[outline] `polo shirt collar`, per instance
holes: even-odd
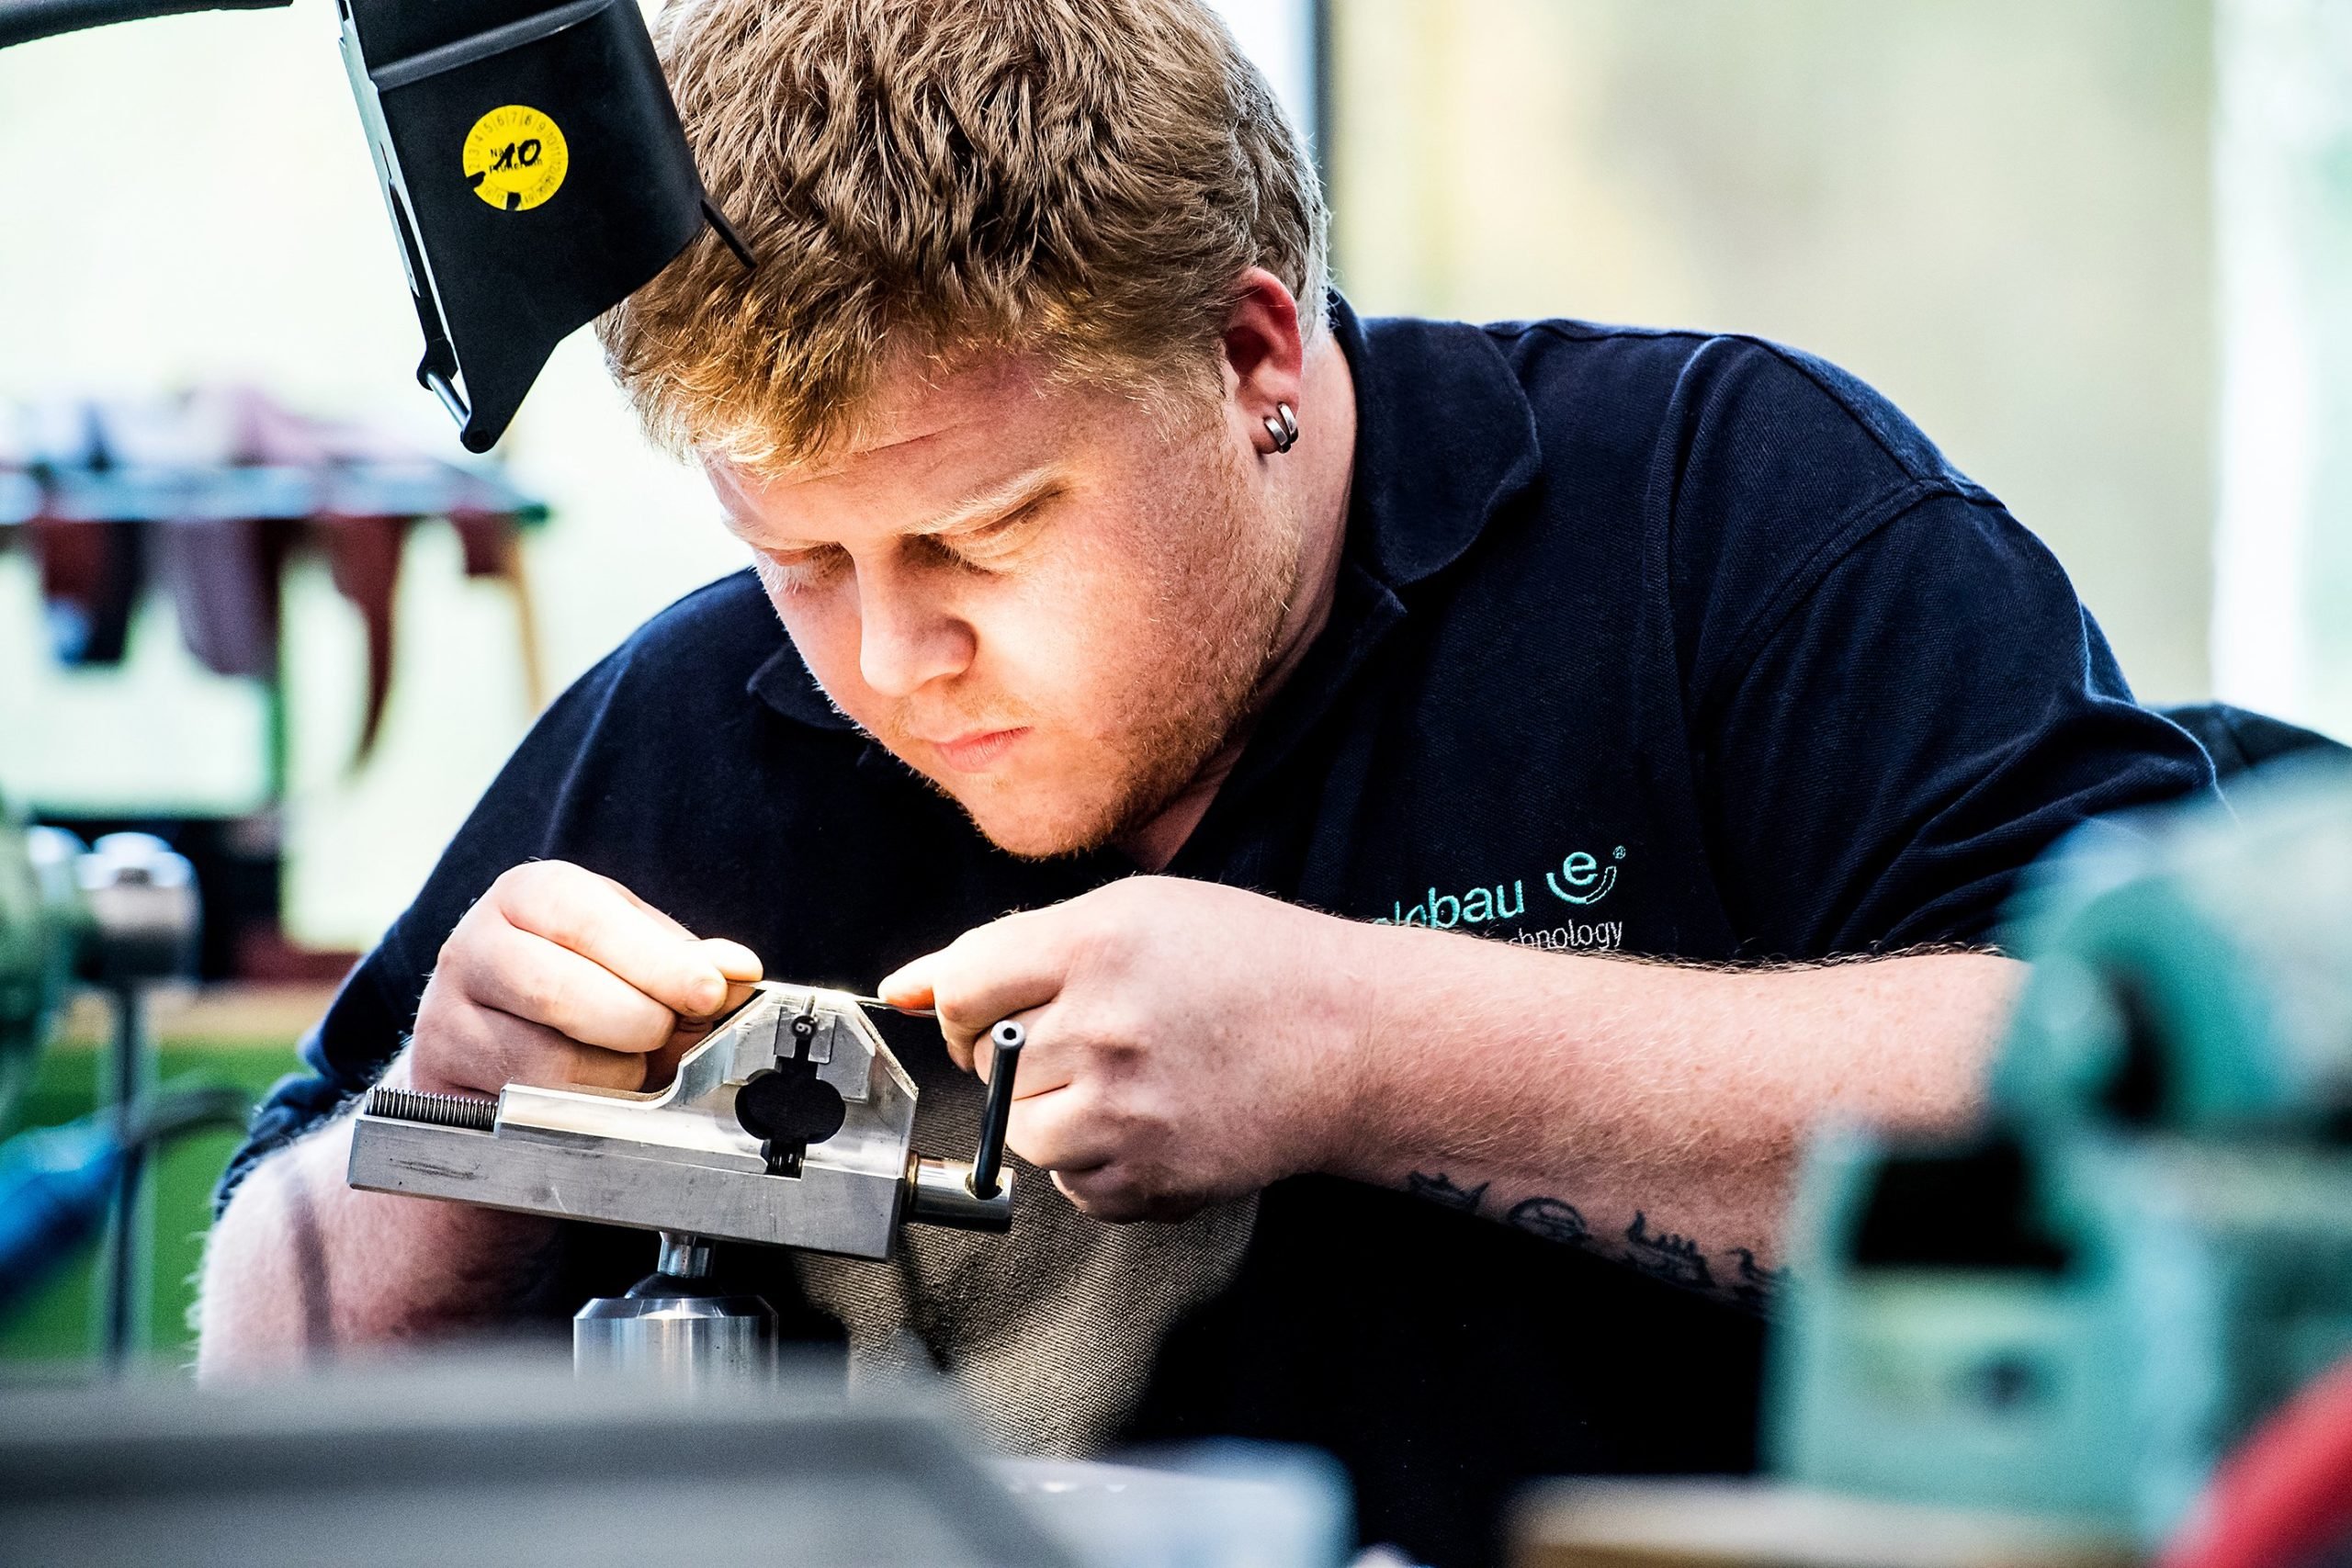
[[[1335,292],[1328,319],[1354,379],[1358,424],[1343,569],[1355,568],[1392,592],[1442,571],[1468,549],[1498,510],[1533,482],[1540,469],[1540,450],[1531,405],[1515,374],[1488,333],[1472,325],[1402,319],[1364,322]],[[783,716],[820,729],[854,732],[854,724],[836,710],[786,637],[777,651],[751,676],[748,691]],[[1358,643],[1363,627],[1333,626],[1322,640]]]
[[[811,673],[779,621],[777,628],[780,645],[776,651],[755,671],[747,683],[748,692],[784,717],[818,729],[854,733],[857,726],[836,708]]]
[[[1364,322],[1335,294],[1329,319],[1353,376],[1358,425],[1348,526],[1348,551],[1389,588],[1406,588],[1443,570],[1472,546],[1496,511],[1532,483],[1540,469],[1540,452],[1532,406],[1515,373],[1486,330],[1463,323],[1396,319]]]

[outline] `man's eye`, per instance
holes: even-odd
[[[841,550],[829,547],[811,550],[789,552],[762,552],[758,560],[761,575],[772,591],[800,592],[821,585],[838,571],[843,558]]]
[[[933,547],[948,559],[985,570],[994,570],[1011,562],[1036,535],[1044,506],[1041,501],[976,528],[932,540]]]

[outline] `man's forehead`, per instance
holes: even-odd
[[[748,470],[719,451],[700,451],[704,467],[733,474],[743,487],[821,483],[886,463],[902,464],[958,442],[1049,423],[1057,389],[1048,373],[1019,355],[994,350],[945,366],[935,360],[899,360],[879,371],[848,429],[816,455],[782,468]]]
[[[881,460],[902,461],[931,446],[952,445],[959,435],[1025,425],[1046,418],[1055,389],[1051,378],[1029,358],[1001,350],[968,354],[950,362],[930,357],[904,357],[881,368],[852,427],[828,449],[781,477],[808,483],[853,473]]]
[[[740,522],[788,525],[794,517],[824,513],[842,503],[885,506],[899,531],[937,531],[979,514],[1014,506],[1065,478],[1071,448],[1071,423],[1052,407],[1054,394],[1048,384],[1019,366],[997,362],[957,374],[898,384],[854,434],[817,459],[777,471],[751,470],[718,453],[705,451],[700,458],[721,501]]]

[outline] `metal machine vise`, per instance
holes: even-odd
[[[900,1224],[917,1222],[1001,1233],[1010,1227],[1012,1192],[1002,1149],[1023,1030],[1009,1020],[991,1032],[998,1055],[972,1161],[923,1157],[911,1148],[918,1090],[856,999],[844,992],[763,982],[749,1001],[684,1055],[669,1087],[650,1093],[508,1085],[495,1100],[376,1088],[356,1121],[347,1179],[357,1189],[469,1202],[512,1212],[661,1231],[664,1239],[659,1270],[621,1300],[592,1302],[575,1325],[575,1351],[582,1362],[647,1363],[684,1380],[762,1370],[773,1362],[774,1314],[763,1301],[707,1294],[712,1240],[788,1247],[880,1260],[890,1256]]]

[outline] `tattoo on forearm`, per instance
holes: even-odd
[[[1747,1247],[1732,1247],[1733,1278],[1719,1280],[1707,1255],[1693,1238],[1668,1231],[1652,1231],[1645,1211],[1637,1210],[1623,1233],[1623,1249],[1600,1245],[1581,1212],[1561,1198],[1535,1195],[1514,1203],[1498,1216],[1507,1225],[1550,1242],[1572,1246],[1631,1267],[1666,1283],[1711,1294],[1758,1314],[1769,1311],[1784,1278],[1783,1271],[1768,1268]],[[1464,1188],[1445,1173],[1410,1172],[1405,1190],[1411,1195],[1459,1212],[1479,1213],[1492,1182]]]
[[[1476,1213],[1490,1183],[1483,1181],[1474,1188],[1464,1188],[1456,1184],[1446,1174],[1413,1172],[1407,1177],[1407,1190],[1409,1194],[1464,1213]]]
[[[1737,1279],[1731,1287],[1733,1296],[1742,1305],[1759,1314],[1768,1311],[1785,1278],[1785,1270],[1770,1269],[1760,1264],[1752,1251],[1741,1247],[1734,1249],[1738,1261]]]
[[[1508,1224],[1551,1241],[1579,1246],[1589,1245],[1589,1229],[1577,1209],[1556,1198],[1540,1196],[1523,1200],[1510,1210],[1504,1220]]]
[[[1632,1224],[1625,1228],[1625,1260],[1653,1279],[1661,1279],[1671,1286],[1688,1286],[1697,1292],[1714,1288],[1714,1277],[1708,1273],[1708,1258],[1689,1236],[1678,1236],[1669,1229],[1649,1235],[1649,1217],[1634,1207]]]
[[[1647,1230],[1645,1213],[1638,1209],[1624,1234],[1628,1250],[1624,1259],[1641,1271],[1669,1283],[1702,1290],[1713,1289],[1713,1282],[1705,1257],[1693,1240],[1667,1231],[1654,1235]]]

